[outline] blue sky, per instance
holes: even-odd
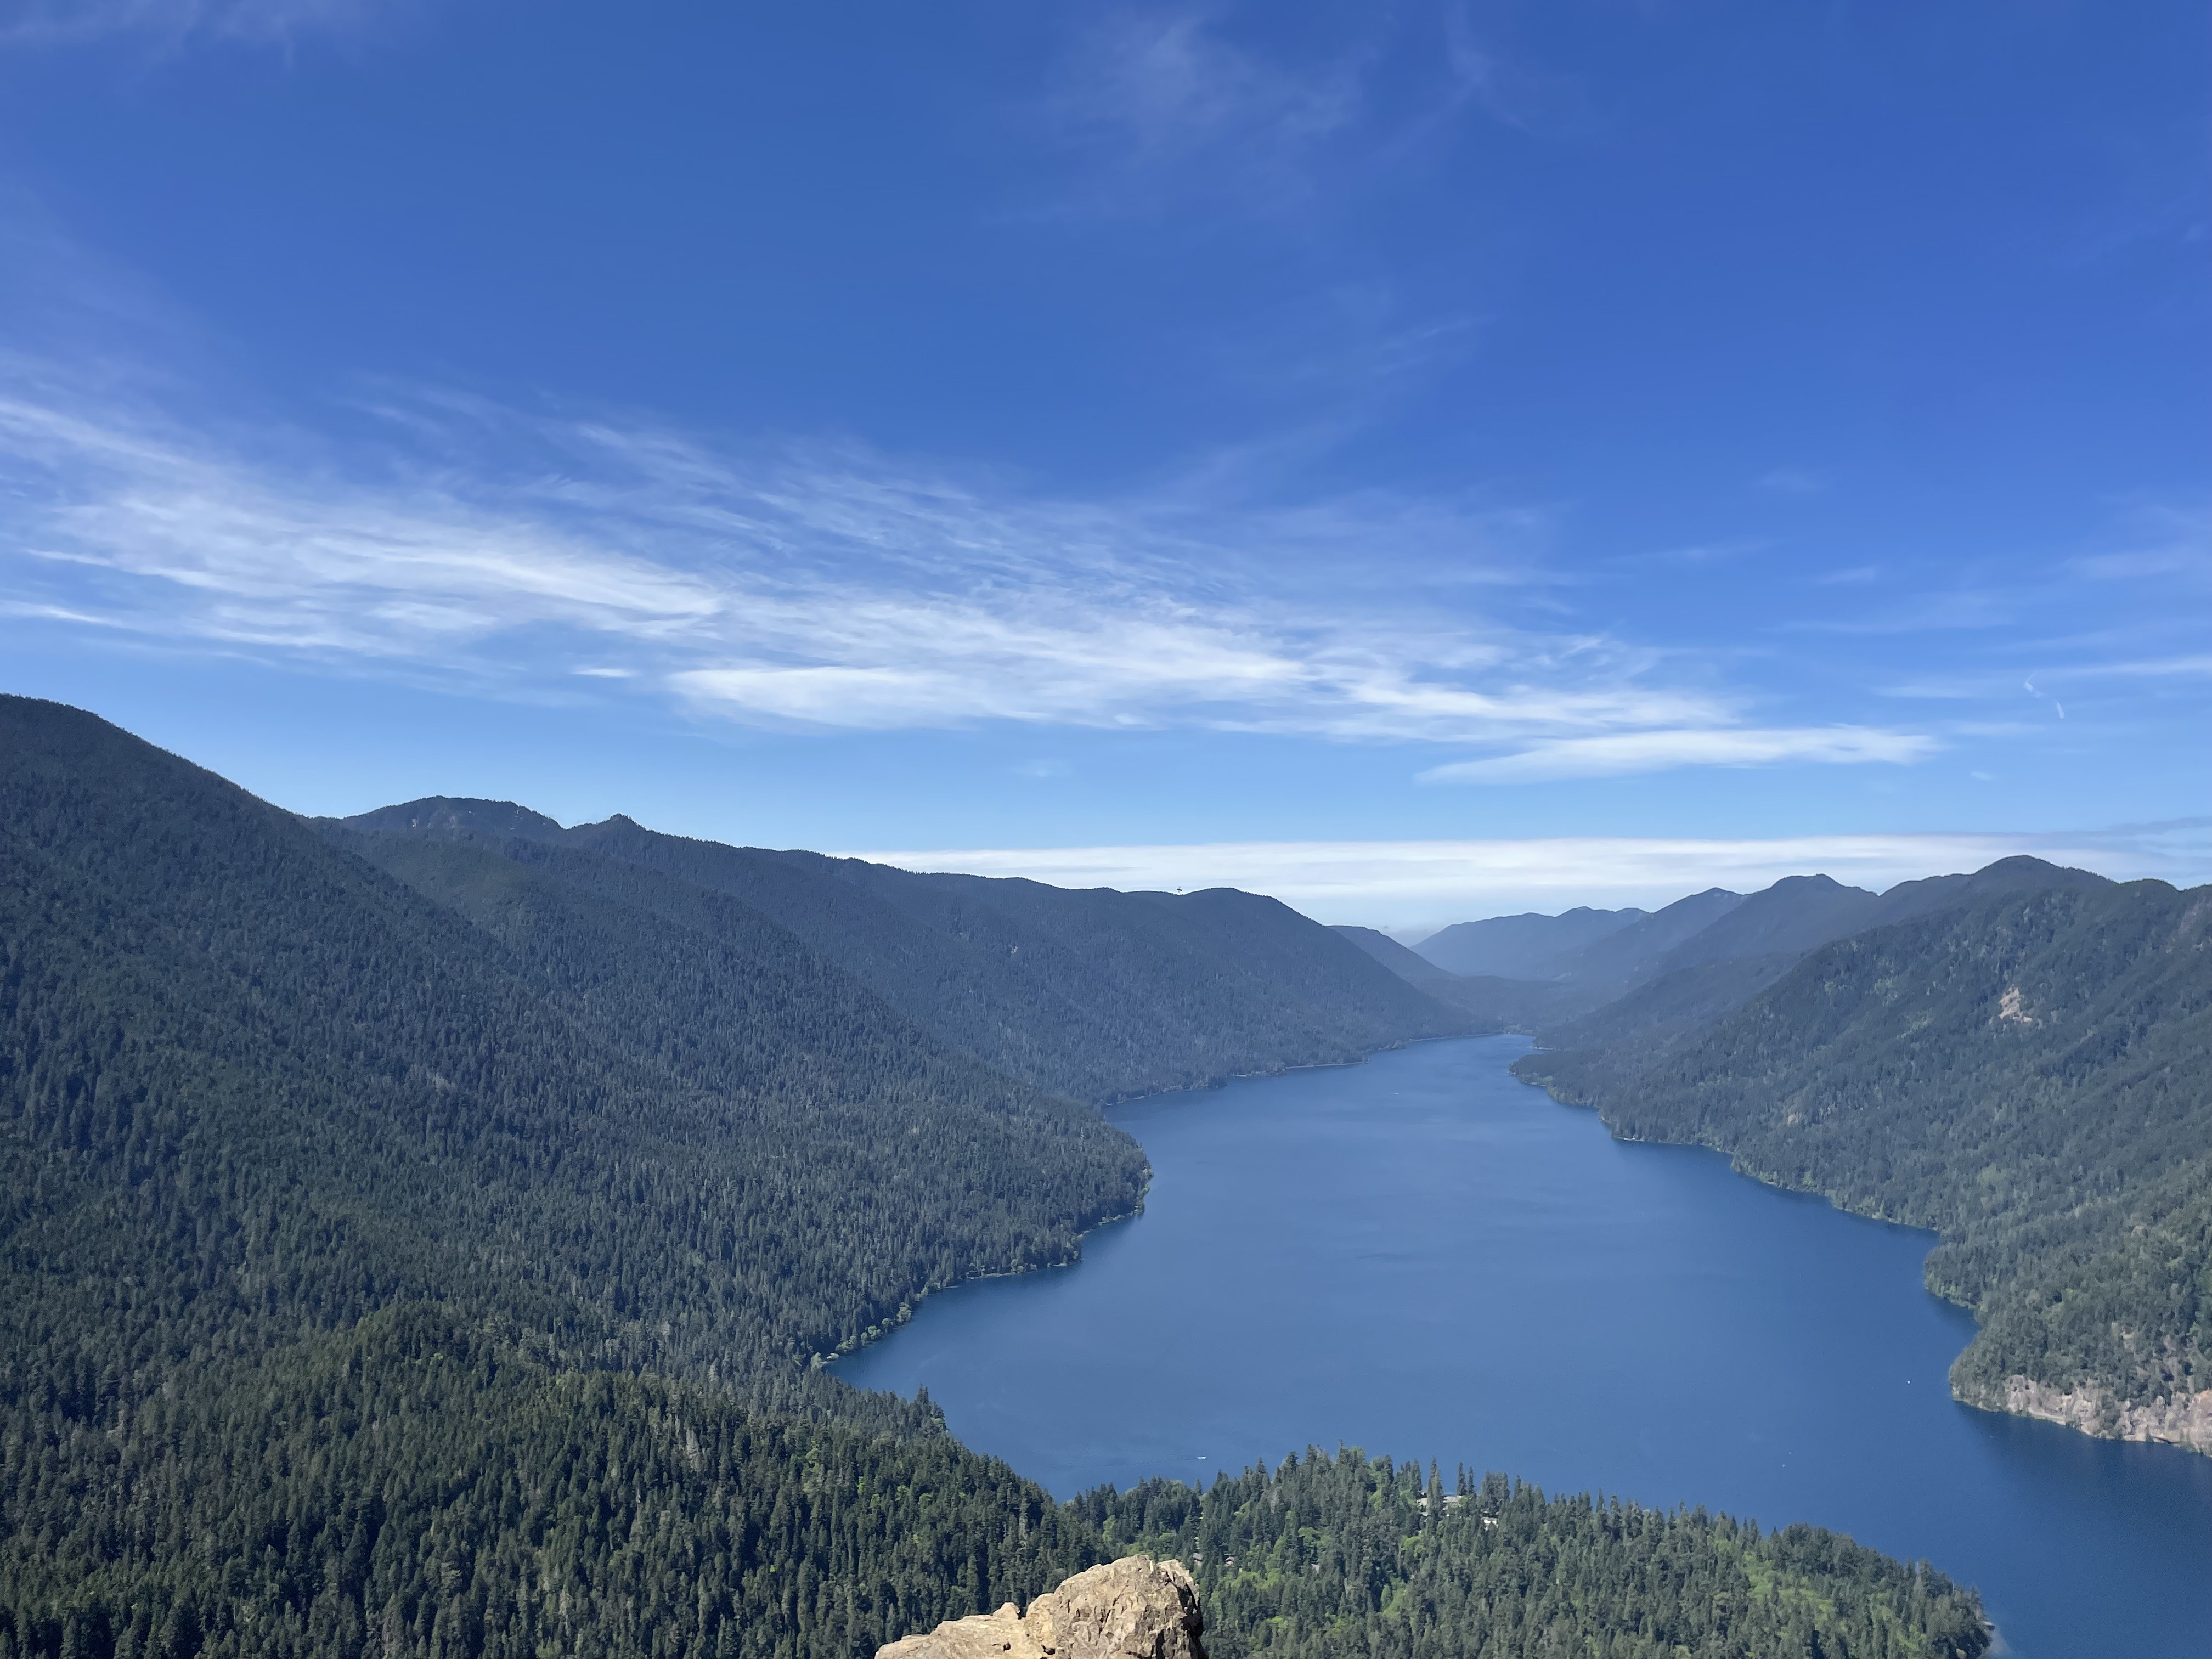
[[[569,821],[617,811],[682,832],[1113,881],[1243,880],[1334,919],[1413,925],[1526,904],[1638,901],[1811,866],[1877,883],[2021,847],[2203,879],[2212,794],[2212,16],[2199,5],[1563,0],[1547,5],[647,6],[309,0],[12,1],[0,20],[0,683],[88,706],[301,811],[344,811],[431,792],[512,795]]]

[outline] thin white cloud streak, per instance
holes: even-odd
[[[1321,921],[1409,929],[1530,910],[1554,913],[1580,904],[1654,908],[1713,886],[1754,892],[1786,876],[1822,871],[1840,881],[1879,890],[1901,881],[1976,868],[2021,853],[2123,878],[2149,875],[2185,883],[2212,876],[2212,823],[2191,823],[2060,835],[1955,834],[1840,835],[1742,840],[1617,837],[1429,842],[1257,842],[1049,848],[860,852],[845,854],[914,870],[1030,878],[1057,886],[1166,891],[1228,885],[1270,895]]]
[[[1279,210],[1310,198],[1316,154],[1324,143],[1356,130],[1365,118],[1365,61],[1357,55],[1303,70],[1273,63],[1224,39],[1204,9],[1111,11],[1077,35],[1038,113],[1043,128],[1091,159],[1092,178],[1058,210],[1082,215],[1145,213],[1196,191],[1233,200],[1243,209]]]
[[[1443,15],[1445,59],[1455,82],[1455,101],[1471,102],[1498,122],[1531,134],[1560,137],[1590,131],[1597,117],[1586,85],[1577,78],[1551,73],[1479,36],[1464,6],[1449,9]]]
[[[0,48],[72,46],[115,37],[137,37],[170,48],[193,39],[223,40],[253,45],[286,44],[306,33],[351,32],[368,23],[380,11],[362,0],[35,0],[0,10]]]
[[[1333,49],[1293,62],[1255,50],[1234,39],[1218,5],[1112,9],[1075,34],[1036,112],[1041,129],[1086,160],[1089,175],[1054,208],[1054,216],[1139,216],[1202,198],[1238,215],[1327,215],[1356,196],[1355,181],[1397,174],[1442,151],[1442,143],[1469,110],[1531,134],[1560,137],[1591,129],[1595,112],[1580,81],[1549,73],[1475,35],[1462,9],[1401,18],[1384,13],[1354,20]]]
[[[991,721],[1102,727],[1195,726],[1334,738],[1516,749],[1487,765],[1499,778],[1590,768],[1572,744],[1644,741],[1639,766],[1802,759],[1879,758],[1824,734],[1730,733],[1732,698],[1660,679],[1664,659],[1609,637],[1534,632],[1468,605],[1468,592],[1508,593],[1527,564],[1510,547],[1520,517],[1473,504],[1371,492],[1291,507],[1249,507],[1190,489],[1116,501],[1059,501],[894,466],[859,451],[729,455],[648,428],[536,419],[459,398],[393,400],[379,411],[410,447],[303,462],[296,434],[217,444],[136,411],[44,393],[0,398],[0,595],[8,610],[229,650],[338,658],[512,682],[591,680],[659,690],[704,716],[769,726],[879,731]],[[1445,562],[1460,575],[1487,561],[1492,589],[1462,587],[1450,612],[1367,578],[1284,599],[1285,568],[1337,572]],[[1857,748],[1918,752],[1910,735],[1863,733]]]
[[[2212,653],[2109,663],[2061,671],[2061,674],[2081,678],[2107,677],[2124,678],[2212,678]]]
[[[1210,27],[1211,18],[1197,11],[1111,15],[1082,37],[1054,108],[1063,121],[1109,132],[1146,161],[1179,161],[1195,150],[1222,145],[1255,145],[1271,151],[1300,147],[1341,132],[1360,118],[1363,100],[1357,60],[1340,61],[1304,74],[1271,63],[1229,42]]]
[[[1908,763],[1925,758],[1942,746],[1930,736],[1874,728],[1839,726],[1803,728],[1658,730],[1545,741],[1519,753],[1437,766],[1418,775],[1425,783],[1514,783],[1650,773],[1688,766],[1752,767],[1785,762],[1814,762],[1830,764]]]
[[[2212,580],[2212,508],[2164,504],[2142,504],[2128,515],[2140,545],[2130,550],[2081,557],[2072,563],[2075,572],[2093,579],[2117,582],[2146,582],[2200,591]]]

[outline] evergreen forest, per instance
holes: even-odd
[[[1670,1043],[1620,1039],[1531,1054],[1515,1068],[1563,1099],[1595,1105],[1624,1137],[1710,1144],[1762,1179],[1821,1193],[1852,1210],[1941,1231],[1926,1270],[1930,1288],[1974,1310],[1982,1328],[1953,1370],[1954,1391],[1968,1401],[2002,1410],[2021,1382],[2088,1400],[2090,1428],[2115,1432],[2127,1407],[2169,1410],[2212,1387],[2212,892],[2141,883],[2059,885],[2000,895],[1840,939],[1785,970],[1742,1006]]]
[[[1504,1476],[1459,1470],[1448,1489],[1437,1468],[1310,1449],[1304,1458],[1220,1478],[1204,1492],[1164,1480],[1078,1498],[1071,1509],[1097,1524],[1110,1545],[1183,1559],[1200,1584],[1215,1659],[1266,1654],[1293,1659],[1543,1659],[1565,1654],[1603,1659],[1747,1659],[1753,1655],[1978,1656],[1990,1643],[1978,1601],[1925,1564],[1909,1566],[1826,1531],[1798,1525],[1773,1533],[1700,1510],[1662,1511],[1583,1496],[1554,1498]]]
[[[408,823],[307,823],[76,709],[0,698],[0,1659],[110,1659],[110,1656],[854,1655],[939,1620],[1030,1596],[1079,1567],[1139,1546],[1189,1551],[1216,1609],[1216,1653],[1976,1655],[1987,1642],[1971,1595],[1822,1533],[1780,1533],[1463,1480],[1453,1494],[1350,1454],[1252,1473],[1205,1493],[1159,1485],[1065,1504],[955,1442],[927,1401],[857,1393],[821,1367],[954,1282],[1070,1259],[1085,1230],[1142,1203],[1144,1155],[1091,1103],[1133,1089],[1336,1057],[1461,1026],[1340,935],[1244,895],[1054,896],[765,854],[739,861],[866,897],[807,933],[726,878],[728,850],[659,837],[632,858],[531,826],[428,834]],[[886,908],[924,921],[853,942]],[[1341,996],[1334,1024],[1298,1011]]]
[[[1186,894],[1058,889],[1032,881],[918,873],[857,860],[723,845],[653,832],[623,817],[569,829],[512,803],[434,799],[386,808],[345,821],[346,844],[380,860],[394,842],[424,839],[465,846],[586,886],[611,870],[655,872],[672,884],[661,890],[727,899],[781,927],[945,1043],[1036,1087],[1091,1104],[1307,1065],[1345,1062],[1413,1038],[1501,1029],[1448,994],[1445,1003],[1379,966],[1356,945],[1269,898],[1224,888]]]

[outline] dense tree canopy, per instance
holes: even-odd
[[[1537,1488],[1461,1469],[1448,1489],[1436,1468],[1310,1450],[1304,1459],[1221,1478],[1204,1494],[1168,1480],[1089,1495],[1073,1507],[1097,1523],[1109,1544],[1179,1555],[1193,1566],[1207,1609],[1209,1650],[1218,1659],[1263,1654],[1304,1659],[1547,1659],[1557,1654],[1611,1659],[1751,1659],[1751,1656],[1822,1656],[1822,1659],[1970,1659],[1990,1644],[1978,1601],[1930,1568],[1908,1566],[1830,1533],[1801,1526],[1771,1534],[1701,1511],[1662,1512],[1584,1496],[1548,1498]]]
[[[594,865],[653,870],[694,891],[738,901],[850,975],[940,1040],[1014,1078],[1092,1103],[1301,1065],[1340,1062],[1416,1037],[1494,1028],[1410,985],[1345,939],[1269,898],[1226,889],[1185,894],[1058,889],[1031,881],[917,873],[857,860],[723,845],[650,831],[622,817],[568,830],[511,803],[436,799],[386,808],[346,821],[348,829],[378,840],[424,837],[471,846],[586,883]]]
[[[307,824],[75,710],[0,698],[0,1659],[222,1656],[848,1656],[939,1619],[1028,1596],[1139,1540],[1171,1539],[1227,1499],[1160,1486],[1067,1505],[952,1441],[927,1403],[856,1393],[815,1363],[906,1316],[918,1297],[966,1277],[1066,1259],[1084,1230],[1140,1200],[1142,1152],[1094,1112],[989,1066],[742,897],[653,862],[544,841],[478,842]],[[1504,1494],[1505,1508],[1431,1507],[1439,1528],[1407,1528],[1402,1476],[1342,1462],[1248,1477],[1262,1493],[1311,1489],[1321,1571],[1285,1589],[1222,1579],[1219,1652],[1534,1654],[1536,1633],[1696,1631],[1759,1655],[1942,1653],[1959,1605],[1905,1570],[1830,1539],[1801,1559],[1719,1523]],[[1297,929],[1279,928],[1263,982],[1331,984],[1345,941],[1293,972]],[[1257,1023],[1227,1033],[1223,1051],[1279,1066],[1304,1054]],[[1171,910],[1186,929],[1213,915],[1249,954],[1253,916],[1228,901]],[[1110,1023],[1136,1019],[1143,951],[1129,934]],[[1784,1613],[1685,1612],[1710,1589]],[[1182,951],[1162,982],[1187,997],[1200,952]],[[1554,1558],[1571,1534],[1582,1567],[1563,1579]]]
[[[1844,939],[1814,954],[1726,1020],[1669,1048],[1626,1043],[1529,1055],[1516,1068],[1566,1098],[1596,1104],[1624,1136],[1710,1143],[1765,1179],[1826,1193],[1847,1208],[1942,1231],[1927,1269],[1931,1287],[1977,1310],[1983,1329],[1953,1373],[1962,1398],[1998,1406],[2008,1378],[2021,1376],[2060,1389],[2094,1389],[2112,1407],[2212,1389],[2212,891],[2143,882],[2006,896]]]

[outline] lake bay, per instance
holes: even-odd
[[[2030,1659],[2197,1659],[2212,1651],[2212,1459],[2169,1448],[2118,1444],[1957,1405],[1945,1379],[1973,1323],[1921,1285],[1929,1235],[1841,1214],[1822,1200],[1759,1186],[1707,1151],[1617,1143],[1592,1113],[1559,1106],[1506,1072],[1522,1038],[1430,1042],[1365,1063],[1141,1100],[1108,1114],[1144,1144],[1156,1171],[1144,1214],[1093,1233],[1075,1267],[969,1284],[927,1301],[909,1325],[836,1367],[858,1387],[930,1392],[963,1443],[1000,1457],[1060,1495],[1159,1474],[1196,1481],[1318,1444],[1510,1473],[1557,1492],[1601,1490],[1656,1505],[1702,1504],[1775,1526],[1805,1520],[1937,1566],[1982,1590],[2008,1652]]]

